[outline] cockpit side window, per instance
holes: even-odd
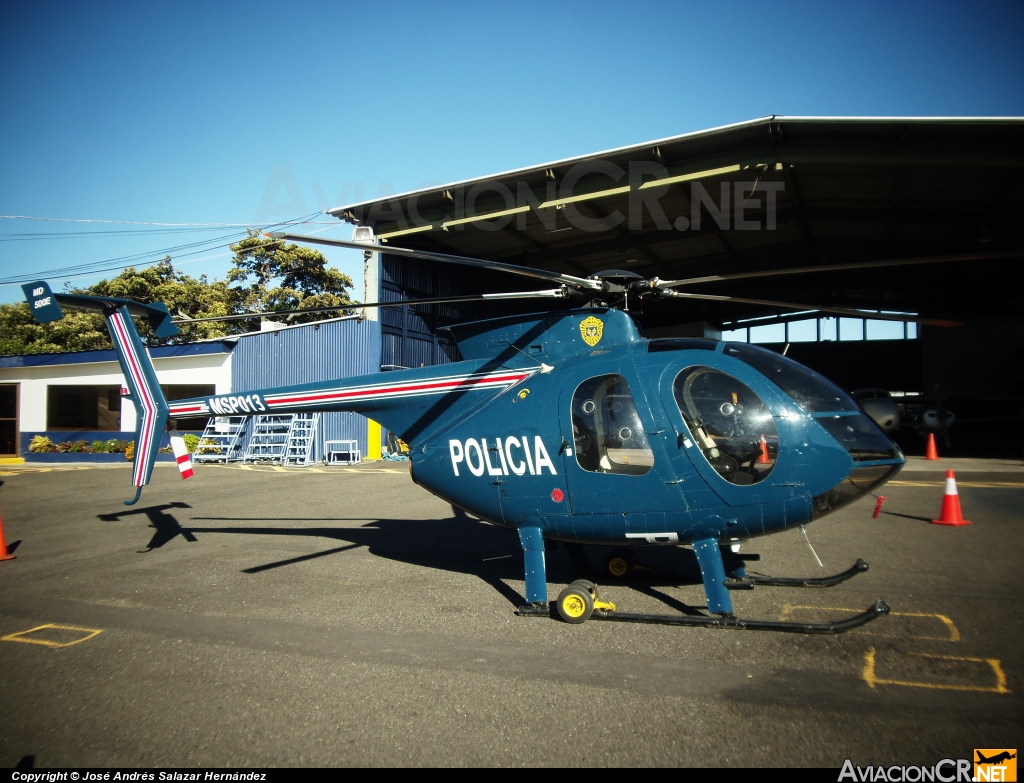
[[[750,485],[764,480],[774,468],[778,453],[778,433],[770,411],[766,405],[751,389],[728,374],[707,366],[692,366],[681,371],[673,383],[674,398],[693,439],[688,448],[698,447],[711,466],[724,478],[735,485]]]
[[[654,454],[650,447],[625,377],[617,374],[609,374],[588,379],[577,387],[572,399],[572,417],[576,460],[582,469],[593,472],[632,475],[642,475],[650,471],[654,463]]]

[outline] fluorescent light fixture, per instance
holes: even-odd
[[[474,222],[493,219],[505,216],[529,211],[529,204],[523,206],[464,218],[446,221],[441,224],[441,229],[446,229],[453,226]]]
[[[642,189],[666,185],[678,183],[739,171],[741,167],[737,164],[728,166],[655,180],[652,180],[640,185],[639,189]]]
[[[556,199],[540,204],[539,209],[562,206],[566,204],[621,194],[630,192],[631,187],[626,186],[569,197]]]
[[[408,229],[391,232],[378,235],[378,239],[385,241],[390,238],[400,236],[432,230],[434,225],[426,225]]]

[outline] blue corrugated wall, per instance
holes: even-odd
[[[288,385],[351,377],[381,372],[381,330],[378,322],[353,318],[240,337],[232,354],[232,392],[237,393]],[[333,412],[323,414],[323,436],[325,440],[358,439],[363,456],[367,454],[367,419],[359,414]]]

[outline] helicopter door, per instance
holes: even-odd
[[[678,510],[678,493],[666,492],[664,454],[659,460],[649,439],[642,414],[626,377],[616,372],[602,375],[572,379],[563,389],[561,402],[562,450],[564,469],[572,500],[572,514],[619,514],[626,508],[637,513]]]
[[[671,421],[679,433],[679,452],[685,456],[718,496],[732,506],[750,505],[778,499],[787,493],[780,492],[776,467],[779,456],[779,433],[776,421],[764,400],[747,385],[728,373],[710,366],[694,365],[670,370],[662,378],[662,397]]]

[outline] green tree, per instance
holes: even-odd
[[[352,279],[328,265],[324,256],[315,250],[265,239],[250,230],[248,237],[232,247],[235,254],[227,280],[209,280],[205,274],[196,279],[174,269],[169,257],[146,269],[128,268],[115,277],[86,288],[70,289],[69,293],[127,298],[144,303],[163,302],[177,318],[201,318],[273,310],[305,309],[353,304],[349,296]],[[13,355],[108,349],[113,348],[103,318],[98,314],[67,310],[64,318],[47,324],[37,324],[27,303],[0,304],[0,355]],[[143,318],[135,321],[139,333],[148,344],[181,343],[232,335],[260,328],[257,318],[180,325],[180,335],[159,341]],[[291,324],[315,321],[333,315],[312,313],[285,317]]]
[[[174,270],[169,257],[153,266],[140,270],[130,267],[114,278],[101,281],[87,288],[69,289],[69,293],[127,298],[144,303],[164,302],[175,316],[192,318],[220,316],[232,313],[235,297],[224,280],[209,282],[205,274],[198,279]],[[65,310],[65,317],[47,324],[37,324],[27,303],[0,305],[0,355],[30,354],[109,349],[113,348],[104,320],[100,314],[69,310]],[[136,326],[147,345],[181,343],[227,335],[238,332],[241,327],[231,322],[216,322],[182,325],[178,336],[162,340],[156,339],[146,319],[135,319]]]
[[[235,254],[227,281],[240,284],[232,290],[237,298],[235,303],[238,312],[278,311],[355,305],[348,292],[353,284],[350,278],[335,268],[327,266],[327,259],[317,250],[262,237],[256,231],[249,231],[249,236],[231,247]],[[331,313],[290,314],[285,318],[291,323],[304,323],[331,317]],[[259,328],[250,322],[249,328]]]
[[[37,324],[28,303],[0,304],[0,355],[16,355],[104,349],[112,347],[101,315],[85,312],[68,312],[67,317],[48,324]]]
[[[237,312],[234,305],[237,297],[225,281],[217,280],[210,282],[205,274],[195,278],[175,270],[168,257],[153,266],[140,270],[130,267],[114,278],[102,281],[86,289],[76,289],[71,293],[127,298],[147,304],[155,302],[163,302],[176,318],[199,318],[223,316]],[[155,338],[149,325],[144,319],[136,319],[136,327],[147,344],[182,343],[231,335],[241,330],[235,322],[212,322],[180,325],[180,334],[164,341]]]

